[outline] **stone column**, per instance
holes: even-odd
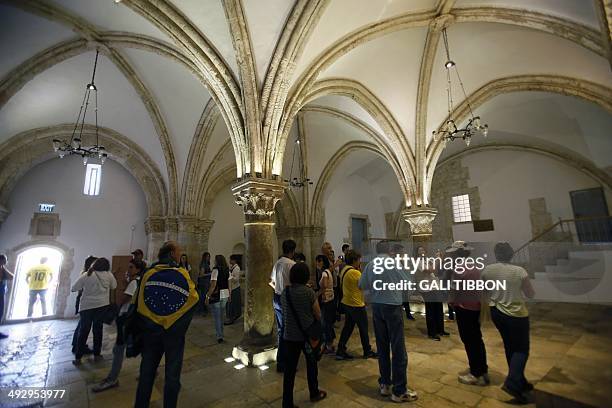
[[[237,204],[242,206],[245,216],[244,230],[246,251],[246,263],[244,326],[244,336],[239,345],[234,348],[233,356],[246,365],[261,365],[276,359],[276,337],[274,333],[275,320],[272,304],[273,292],[269,285],[271,271],[276,258],[273,250],[274,214],[275,205],[283,196],[285,185],[278,181],[249,177],[238,182],[231,188]]]
[[[432,234],[433,222],[437,214],[437,210],[435,208],[427,207],[417,207],[415,208],[407,208],[402,211],[402,216],[406,222],[410,225],[411,233],[413,239],[413,243],[426,243],[431,240]]]
[[[157,260],[157,256],[159,249],[166,240],[166,218],[159,216],[151,216],[145,220],[145,232],[147,239],[147,250],[145,255],[148,262],[151,263]]]
[[[175,217],[175,221],[176,227],[176,239],[182,247],[183,251],[187,254],[189,261],[193,267],[197,267],[201,258],[202,253],[208,249],[208,241],[209,233],[214,221],[195,217],[182,215]],[[169,227],[169,234],[171,230]]]

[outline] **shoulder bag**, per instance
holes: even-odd
[[[315,318],[312,324],[305,330],[302,325],[291,299],[290,288],[287,286],[286,293],[287,302],[299,328],[305,338],[305,352],[317,361],[321,360],[321,345],[322,329],[321,322]]]

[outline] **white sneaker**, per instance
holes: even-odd
[[[461,383],[469,385],[485,386],[489,384],[490,382],[488,375],[488,374],[479,377],[475,377],[473,374],[469,373],[467,374],[458,376],[458,381]]]
[[[411,389],[407,389],[406,393],[400,396],[397,396],[394,394],[391,395],[391,400],[394,402],[399,403],[410,402],[414,401],[418,399],[417,393]]]
[[[392,394],[390,385],[381,384],[379,385],[380,395],[383,396],[389,396]]]

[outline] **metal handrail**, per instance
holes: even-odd
[[[603,220],[607,219],[612,221],[612,216],[597,216],[595,217],[581,217],[573,219],[561,219],[538,235],[525,243],[516,250],[515,254],[519,252],[528,246],[532,243],[539,240],[544,236],[554,230],[556,227],[561,226],[561,231],[564,232],[563,228],[563,224],[569,224],[574,223],[574,224],[578,221],[584,221]]]

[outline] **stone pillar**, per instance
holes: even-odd
[[[208,241],[209,233],[215,221],[202,219],[192,216],[176,216],[171,224],[176,226],[176,239],[182,247],[183,251],[187,254],[189,261],[193,267],[197,267],[201,258],[202,253],[208,249]],[[169,228],[169,233],[173,230]]]
[[[234,348],[233,356],[246,365],[261,365],[276,359],[276,337],[274,333],[275,320],[272,304],[273,292],[269,286],[271,270],[276,259],[273,249],[274,215],[274,209],[276,204],[283,196],[285,185],[278,181],[249,177],[238,182],[231,188],[237,204],[242,206],[245,216],[244,230],[246,251],[246,266],[244,320],[244,336],[239,345]]]
[[[157,256],[159,249],[166,240],[166,218],[159,216],[151,216],[145,220],[145,232],[147,239],[147,249],[145,255],[147,261],[151,263],[157,260]]]
[[[415,208],[407,208],[402,211],[402,216],[406,222],[410,225],[411,233],[413,239],[413,243],[426,243],[431,240],[432,234],[433,222],[437,214],[437,210],[435,208],[427,207],[417,207]]]

